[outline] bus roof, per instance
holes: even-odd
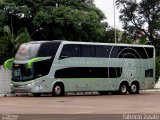
[[[43,40],[41,41],[32,41],[28,43],[31,44],[41,44],[51,42],[62,42],[62,40],[51,40],[53,41],[45,40],[47,41]]]
[[[138,47],[155,47],[152,45],[144,45],[134,44],[130,44],[116,43],[105,43],[91,42],[85,42],[71,41],[64,41],[61,43],[66,44],[81,44],[94,45],[107,45],[120,46],[125,46]]]
[[[41,44],[49,42],[62,42],[64,44],[80,44],[95,45],[105,45],[120,46],[124,46],[139,47],[153,47],[154,49],[154,46],[152,45],[144,45],[134,44],[130,44],[116,43],[105,43],[91,42],[84,42],[74,41],[60,40],[54,40],[50,41],[48,40],[46,41],[32,41],[28,43],[33,44]]]

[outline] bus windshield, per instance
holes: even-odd
[[[18,50],[15,56],[15,60],[23,61],[21,60],[25,61],[23,60],[28,60],[32,58],[36,57],[37,54],[40,46],[40,44],[31,44],[25,43],[21,45]]]
[[[51,41],[53,42],[39,42],[25,43],[20,46],[15,56],[16,63],[13,64],[12,75],[12,80],[15,81],[20,81],[22,82],[32,80],[36,78],[42,77],[43,76],[48,75],[52,65],[52,63],[56,54],[58,49],[61,42]],[[37,61],[31,62],[31,65],[32,66],[28,67],[28,63],[29,59],[31,61],[34,59],[37,59]],[[21,61],[25,61],[26,62],[21,62]],[[41,59],[42,58],[44,59]]]
[[[15,64],[13,65],[12,74],[12,80],[15,81],[19,81],[24,82],[25,81],[32,80],[34,76],[32,75],[34,75],[33,71],[34,73],[33,68],[27,68],[27,64]]]

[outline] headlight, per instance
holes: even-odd
[[[29,84],[25,86],[30,87],[35,83],[29,83],[31,84]]]

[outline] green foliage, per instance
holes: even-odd
[[[147,36],[148,40],[152,42],[155,46],[157,43],[157,41],[160,41],[160,37],[159,33],[160,29],[160,0],[141,0],[138,4],[137,0],[117,0],[116,2],[118,7],[120,8],[120,14],[121,12],[120,19],[123,23],[123,27],[127,32],[130,38],[131,37],[133,39],[136,37],[140,37],[141,40],[141,36]]]
[[[102,40],[100,39],[104,37],[105,31],[106,23],[102,23],[102,22],[105,18],[104,14],[93,4],[93,0],[4,0],[5,4],[0,7],[3,12],[10,16],[8,21],[12,21],[11,20],[12,17],[14,33],[15,32],[19,30],[18,29],[22,27],[26,27],[31,35],[32,39],[50,39],[48,40],[57,39],[63,39],[75,41],[100,41]]]
[[[156,61],[156,79],[157,81],[160,76],[160,56],[157,56]]]
[[[155,47],[156,49],[156,79],[157,81],[160,76],[160,46]]]
[[[121,39],[121,43],[123,43],[132,44],[133,42],[132,38],[130,37],[126,31],[125,30],[122,34]]]
[[[147,42],[147,40],[145,36],[142,36],[139,40],[139,44],[146,44]]]
[[[94,6],[93,0],[1,0],[0,9],[0,56],[1,56],[0,60],[3,61],[6,59],[11,58],[15,53],[19,45],[23,42],[27,42],[30,38],[38,40],[44,40],[63,39],[75,41],[97,41],[101,42],[104,37],[105,33],[105,29],[108,23],[100,22],[106,19],[103,13],[99,9]],[[20,30],[24,27],[25,29]]]
[[[103,42],[111,43],[115,43],[115,30],[114,28],[108,28],[108,29],[105,33],[104,41]],[[123,42],[121,40],[122,34],[123,32],[117,29],[116,30],[116,39],[117,41],[116,42]]]
[[[30,38],[29,34],[26,28],[22,29],[19,30],[17,35],[14,35],[12,31],[8,26],[4,26],[3,31],[2,30],[3,35],[0,36],[0,64],[2,64],[5,60],[13,57],[18,48],[21,43],[27,42],[31,39]]]

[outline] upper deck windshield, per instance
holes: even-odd
[[[15,60],[23,61],[28,60],[37,56],[38,51],[40,47],[40,44],[33,44],[25,43],[21,45],[18,50],[15,56]]]

